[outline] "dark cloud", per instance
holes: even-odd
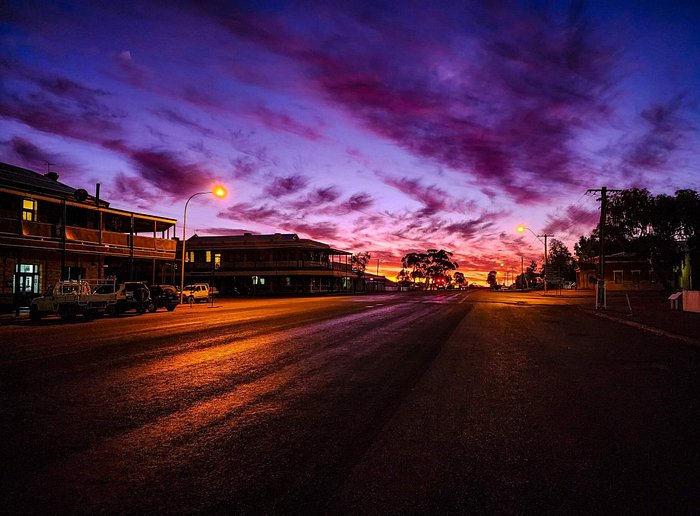
[[[247,221],[270,225],[274,227],[279,227],[279,222],[289,219],[288,215],[281,211],[276,207],[265,205],[257,206],[252,203],[236,203],[225,210],[218,213],[218,216],[224,218],[236,221]]]
[[[200,135],[210,137],[215,136],[215,132],[211,128],[207,127],[184,116],[180,113],[171,109],[160,108],[162,109],[155,109],[150,111],[156,115],[156,116],[167,122],[181,126],[189,130],[199,133]]]
[[[243,156],[230,160],[233,167],[235,177],[243,179],[248,178],[254,176],[259,169],[259,163],[247,156]]]
[[[583,207],[575,205],[570,205],[560,213],[553,215],[548,215],[546,224],[542,231],[548,234],[553,234],[561,236],[568,234],[580,235],[590,233],[593,229],[598,224],[600,215],[599,206],[593,206]]]
[[[39,165],[45,165],[46,160],[52,163],[58,162],[57,157],[45,150],[40,148],[31,142],[21,137],[13,137],[7,142],[3,142],[9,149],[9,155],[13,157],[16,162],[30,168],[35,168]]]
[[[474,206],[474,202],[454,198],[445,190],[435,185],[426,186],[418,179],[406,177],[398,178],[382,174],[377,174],[386,184],[395,188],[416,201],[424,205],[418,216],[434,215],[443,211],[452,211],[460,213],[465,213],[471,210]]]
[[[283,225],[284,230],[293,232],[310,238],[316,240],[336,240],[339,238],[338,233],[338,227],[335,223],[325,222],[313,223],[294,222]]]
[[[237,35],[302,63],[330,100],[342,105],[368,127],[411,152],[469,174],[479,181],[478,187],[497,189],[521,203],[533,204],[547,200],[546,190],[574,185],[580,181],[575,164],[577,155],[573,145],[579,130],[589,128],[607,117],[611,109],[606,102],[610,88],[615,54],[575,5],[563,16],[523,8],[514,3],[472,4],[467,8],[431,9],[428,16],[399,19],[390,7],[380,2],[371,10],[323,6],[314,14],[323,30],[302,32],[287,21],[294,19],[294,12],[285,17],[263,16],[252,7],[224,15],[221,8],[208,6],[201,7]],[[424,199],[426,214],[442,209],[440,198]]]
[[[110,113],[103,110],[97,110],[90,106],[71,103],[59,102],[47,94],[40,92],[36,92],[32,94],[3,94],[0,98],[0,117],[21,122],[39,131],[72,138],[91,143],[101,143],[103,138],[118,134],[121,129],[119,118]]]
[[[337,215],[344,215],[353,212],[361,212],[371,207],[374,203],[372,196],[368,193],[358,193],[353,195],[348,199],[342,203],[333,210]]]
[[[188,196],[195,192],[212,190],[218,179],[207,168],[200,165],[186,163],[177,155],[170,152],[155,150],[131,150],[130,155],[135,169],[142,178],[167,194],[178,197]]]
[[[645,126],[645,131],[633,141],[625,145],[627,150],[623,158],[624,165],[633,168],[639,168],[651,170],[659,170],[667,168],[677,151],[681,149],[683,145],[688,143],[690,134],[696,132],[697,128],[693,126],[683,118],[683,112],[686,104],[684,96],[680,95],[662,104],[655,104],[642,111],[640,116]]]
[[[455,223],[448,224],[443,228],[448,232],[457,234],[462,240],[471,240],[483,236],[484,231],[494,227],[495,223],[494,219],[484,216],[477,219],[460,221]]]
[[[299,174],[295,174],[293,175],[283,176],[274,178],[271,183],[264,190],[266,195],[274,197],[282,197],[300,192],[305,189],[309,182],[309,178]]]
[[[331,186],[327,187],[317,188],[312,191],[306,196],[293,201],[290,204],[292,208],[299,210],[317,210],[324,213],[328,210],[327,205],[340,197],[340,193],[336,187]]]
[[[256,118],[266,127],[275,131],[282,131],[292,133],[312,141],[317,142],[324,138],[317,129],[303,124],[294,118],[286,114],[273,111],[263,106],[259,106],[252,111]]]

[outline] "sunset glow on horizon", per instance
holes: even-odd
[[[451,251],[469,282],[484,283],[489,270],[502,267],[520,270],[521,260],[542,262],[542,245],[531,232],[550,234],[570,246],[595,227],[599,216],[597,196],[587,189],[643,187],[658,195],[682,188],[700,190],[699,136],[700,118],[700,9],[692,3],[594,2],[566,4],[555,2],[410,2],[193,2],[53,2],[9,0],[1,23],[0,161],[42,172],[57,171],[61,182],[94,193],[94,184],[101,183],[101,196],[115,206],[180,220],[188,196],[223,184],[228,192],[224,200],[206,196],[187,212],[187,234],[296,233],[353,252],[371,252],[373,266],[394,280],[404,254],[433,248]]]

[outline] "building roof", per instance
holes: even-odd
[[[6,190],[12,193],[24,193],[35,198],[42,198],[51,202],[65,202],[70,206],[76,206],[93,210],[98,209],[96,197],[88,195],[84,197],[86,193],[58,181],[58,174],[53,173],[41,174],[31,170],[0,162],[0,190]],[[112,208],[109,207],[109,202],[99,199],[99,209],[104,213],[110,213],[126,217],[134,216],[134,229],[136,233],[154,231],[164,231],[176,225],[176,219]]]
[[[195,234],[187,240],[187,246],[219,248],[221,249],[242,248],[270,249],[275,248],[323,250],[337,255],[351,255],[352,253],[332,248],[330,245],[310,239],[300,239],[297,234],[283,234],[279,233],[271,234],[257,234],[245,233],[240,235],[199,236]]]
[[[32,193],[38,193],[76,201],[76,193],[80,190],[67,185],[58,181],[59,175],[53,171],[46,174],[41,174],[31,170],[0,162],[0,186]],[[95,197],[88,195],[84,202],[96,204]],[[110,205],[106,201],[100,200],[100,206],[107,207]]]

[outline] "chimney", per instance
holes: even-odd
[[[51,171],[43,175],[46,177],[54,181],[57,181],[59,177],[59,174],[55,172]]]

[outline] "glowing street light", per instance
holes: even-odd
[[[212,194],[220,198],[227,196],[227,191],[220,185],[215,187],[212,191],[198,192],[191,195],[187,200],[185,204],[183,216],[182,244],[181,265],[180,297],[180,301],[181,305],[183,301],[185,266],[186,230],[186,226],[187,208],[189,203],[195,196],[207,194]]]
[[[542,235],[538,235],[532,231],[529,227],[522,225],[516,226],[516,231],[523,234],[526,229],[536,237],[544,246],[544,268],[543,266],[544,273],[543,289],[544,288],[543,294],[546,295],[547,291],[547,238],[555,235],[549,235],[545,233]],[[543,237],[544,241],[540,238]]]

